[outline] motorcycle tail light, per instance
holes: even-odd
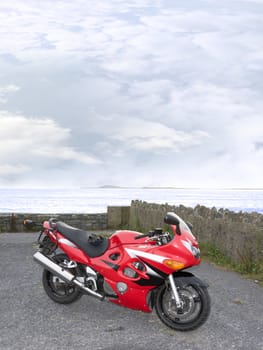
[[[168,268],[176,270],[180,270],[184,268],[185,266],[185,264],[181,262],[175,260],[169,259],[165,259],[163,262]]]

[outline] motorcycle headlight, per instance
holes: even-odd
[[[200,256],[200,249],[192,245],[191,248],[192,254],[193,252],[194,257],[198,259]]]
[[[183,245],[191,252],[196,259],[198,259],[200,256],[200,252],[199,248],[194,246],[191,242],[183,240],[182,241]]]

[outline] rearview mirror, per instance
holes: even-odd
[[[175,225],[176,227],[176,233],[179,235],[181,235],[180,222],[180,221],[175,213],[171,212],[169,212],[165,215],[164,220],[164,222],[167,224],[171,225]]]
[[[165,215],[164,220],[164,221],[166,224],[173,225],[177,225],[175,226],[179,225],[180,222],[178,218],[175,213],[171,212],[169,212]]]

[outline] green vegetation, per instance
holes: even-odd
[[[216,246],[210,243],[201,243],[200,246],[202,259],[208,261],[213,262],[217,265],[224,268],[240,273],[243,277],[255,280],[257,280],[259,284],[263,286],[263,261],[254,261],[249,253],[244,254],[240,254],[240,262],[236,263],[234,262]]]

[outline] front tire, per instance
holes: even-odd
[[[57,303],[64,304],[69,304],[78,300],[83,294],[80,288],[73,284],[69,284],[63,281],[58,277],[49,271],[44,269],[42,277],[42,281],[44,289],[47,294],[51,299]],[[65,261],[65,260],[70,261],[66,254],[57,254],[52,259],[55,263],[59,264]],[[79,272],[77,267],[73,269],[69,269],[71,273],[76,274]]]
[[[194,283],[177,288],[180,297],[183,303],[182,309],[178,309],[174,300],[170,286],[162,285],[159,289],[156,298],[155,308],[158,316],[162,322],[174,330],[185,331],[193,330],[201,326],[208,318],[210,311],[210,297],[206,287],[198,285]]]

